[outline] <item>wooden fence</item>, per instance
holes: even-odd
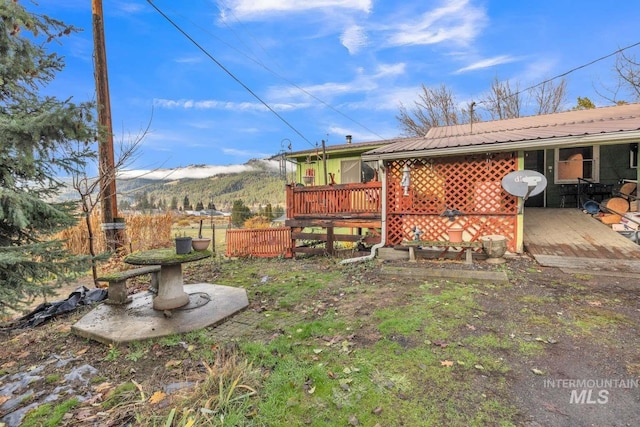
[[[291,244],[291,229],[288,227],[273,227],[275,228],[253,229],[248,229],[226,230],[226,250],[225,255],[228,257],[244,257],[248,256],[259,257],[275,257],[282,256],[288,258],[292,257]]]

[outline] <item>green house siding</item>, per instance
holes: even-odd
[[[630,168],[630,148],[629,144],[602,146],[600,149],[600,182],[607,184],[616,184],[622,179],[635,179],[636,175],[636,168]]]
[[[304,183],[303,177],[308,175],[309,171],[313,171],[313,175],[315,176],[314,185],[326,185],[331,183],[331,179],[330,174],[334,174],[335,183],[339,184],[343,183],[341,178],[342,174],[342,162],[346,160],[358,161],[362,160],[358,154],[357,156],[334,158],[328,158],[326,161],[326,183],[325,180],[325,162],[322,160],[313,160],[309,163],[305,160],[298,163],[296,171],[296,182],[300,183]]]

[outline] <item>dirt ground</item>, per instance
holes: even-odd
[[[507,375],[513,403],[519,411],[518,425],[530,427],[543,426],[638,426],[640,416],[640,277],[567,273],[555,268],[542,268],[528,257],[511,258],[501,268],[508,274],[509,286],[502,288],[489,287],[476,296],[483,310],[478,326],[512,339],[524,346],[528,343],[540,343],[545,347],[542,353],[505,352],[503,356],[511,368]],[[109,359],[111,348],[73,335],[69,327],[87,311],[82,309],[35,328],[0,331],[0,425],[12,426],[18,416],[55,395],[67,393],[86,397],[84,404],[65,420],[64,425],[99,425],[90,421],[97,411],[91,404],[97,399],[95,386],[81,368],[95,369],[91,376],[100,378],[103,383],[116,384],[126,381],[134,371],[137,377],[161,384],[186,382],[189,378],[175,377],[164,368],[183,349],[159,347],[153,349],[154,357],[137,360],[124,357]],[[357,283],[370,285],[357,299],[337,299],[332,289],[320,294],[314,304],[316,311],[307,315],[321,315],[323,306],[335,308],[344,316],[361,319],[363,325],[376,308],[393,303],[409,304],[411,295],[403,295],[397,286],[392,293],[377,290],[377,284],[390,279],[380,272],[386,263],[379,263],[360,276],[352,277],[345,273],[343,284]],[[497,268],[480,262],[470,266],[458,262],[421,260],[417,263],[393,261],[393,265],[405,268],[491,269]],[[224,263],[221,268],[195,269],[189,273],[194,280],[214,283],[224,272]],[[376,329],[364,326],[355,338],[359,345],[366,346],[382,338]],[[286,268],[305,270],[326,268],[326,264],[315,263],[313,259],[290,260]],[[249,312],[259,312],[270,309],[268,300],[255,301],[250,298]],[[202,369],[195,360],[183,360],[181,372],[197,372]],[[70,378],[66,383],[73,387],[62,389],[54,378]],[[29,383],[29,375],[38,375],[52,380]],[[11,390],[5,386],[13,381],[24,384]],[[145,285],[132,286],[131,292],[143,290]],[[268,339],[257,331],[252,339]],[[393,278],[397,283],[415,278]]]

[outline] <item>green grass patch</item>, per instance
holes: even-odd
[[[47,403],[39,406],[33,410],[27,413],[21,424],[22,427],[54,427],[60,425],[65,414],[74,408],[79,404],[79,400],[77,398],[73,398],[56,405],[51,403]]]
[[[130,403],[141,396],[138,389],[137,389],[136,385],[131,382],[125,382],[109,392],[101,406],[106,409],[111,409],[124,404]]]
[[[568,321],[568,324],[576,329],[578,333],[589,335],[599,330],[607,330],[621,326],[628,325],[632,325],[633,323],[629,318],[619,313],[599,307],[587,307],[573,313],[573,319]]]
[[[60,381],[62,377],[60,374],[50,374],[45,377],[45,382],[48,384],[52,384],[56,383]]]
[[[530,304],[541,305],[553,303],[557,300],[553,297],[549,296],[526,295],[525,296],[519,297],[518,301],[524,304]]]

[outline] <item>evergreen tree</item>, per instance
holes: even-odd
[[[170,204],[170,208],[171,210],[175,210],[178,209],[178,200],[176,195],[172,196]]]
[[[231,221],[232,225],[239,228],[243,226],[244,222],[252,216],[250,209],[246,206],[242,200],[235,200],[232,206]]]
[[[30,12],[16,1],[0,1],[0,272],[0,313],[17,308],[27,299],[36,295],[53,294],[51,287],[43,284],[60,284],[68,281],[76,273],[90,268],[88,257],[73,257],[64,249],[62,241],[49,239],[52,233],[73,225],[77,219],[73,214],[74,206],[67,204],[55,204],[46,202],[64,186],[57,177],[76,173],[83,170],[86,161],[96,154],[89,144],[96,137],[92,116],[94,106],[90,104],[76,104],[38,93],[64,68],[64,58],[47,50],[51,42],[75,31],[73,27],[51,18]]]
[[[272,221],[275,217],[273,213],[272,205],[269,203],[268,203],[265,208],[265,210],[264,214],[268,221]]]
[[[196,209],[196,211],[200,211],[204,210],[204,207],[202,202],[200,200],[196,205],[195,211]]]
[[[284,215],[284,208],[281,206],[276,206],[273,210],[273,215],[274,219],[277,218],[282,217],[280,216]]]
[[[575,110],[581,110],[592,109],[596,108],[595,104],[587,97],[577,97],[577,105],[572,109]]]

